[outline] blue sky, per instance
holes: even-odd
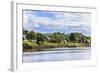
[[[23,28],[26,30],[38,32],[44,33],[48,33],[59,32],[65,33],[68,34],[66,33],[76,32],[80,32],[84,34],[85,35],[90,36],[91,34],[91,24],[90,26],[91,22],[90,24],[91,20],[91,14],[87,13],[83,13],[69,12],[59,12],[49,11],[45,11],[39,10],[41,11],[37,10],[39,11],[33,10],[34,11],[30,10],[24,10],[23,13]]]

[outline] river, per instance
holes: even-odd
[[[23,63],[30,62],[38,62],[53,61],[59,61],[74,60],[86,60],[91,59],[91,51],[90,47],[87,47],[83,48],[59,48],[63,50],[58,51],[60,50],[53,51],[49,51],[35,52],[24,52],[23,55]]]

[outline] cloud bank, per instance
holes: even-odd
[[[57,31],[66,33],[75,32],[81,32],[87,35],[90,35],[91,31],[90,29],[91,25],[90,26],[91,22],[90,24],[91,20],[91,14],[82,13],[68,12],[59,12],[43,11],[23,11],[23,28],[26,30],[33,31],[31,30],[44,33],[53,32]]]

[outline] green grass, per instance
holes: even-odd
[[[29,41],[31,40],[25,40],[27,41],[23,41],[23,51],[31,51],[29,52],[34,51],[43,51],[45,49],[60,48],[63,47],[86,47],[91,46],[89,44],[79,43],[68,42],[66,43],[52,43],[44,42],[39,45],[35,42]]]

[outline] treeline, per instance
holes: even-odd
[[[81,33],[76,32],[74,33],[70,33],[68,34],[57,32],[44,34],[40,33],[37,32],[37,33],[33,31],[30,31],[24,30],[23,33],[24,34],[23,37],[24,40],[31,40],[36,41],[36,43],[40,45],[42,43],[46,41],[47,42],[58,43],[62,43],[63,41],[63,43],[67,42],[71,42],[84,43],[90,43],[91,41],[91,40],[90,36],[86,36]]]
[[[59,32],[49,33],[47,33],[45,34],[32,31],[23,30],[23,39],[24,43],[23,41],[24,50],[26,48],[35,48],[33,49],[38,48],[42,48],[40,47],[44,48],[48,48],[51,47],[49,48],[60,47],[66,47],[70,46],[71,47],[75,46],[75,47],[79,45],[84,46],[90,46],[91,42],[91,37],[90,36],[86,36],[81,33],[77,32],[67,34]],[[29,46],[30,45],[32,46]]]

